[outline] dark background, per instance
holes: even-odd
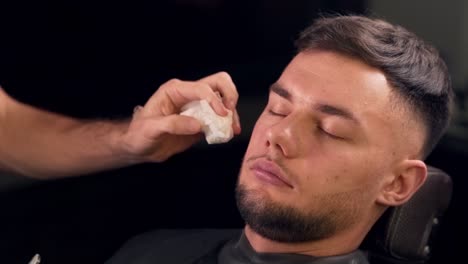
[[[194,80],[222,70],[230,73],[240,93],[239,111],[243,127],[242,135],[227,144],[210,146],[203,142],[186,152],[175,156],[163,164],[144,164],[75,178],[38,182],[15,176],[5,176],[6,181],[0,184],[0,263],[26,264],[36,252],[42,255],[43,263],[102,263],[112,255],[125,240],[139,233],[157,228],[239,227],[243,225],[235,206],[233,191],[240,163],[254,122],[264,103],[267,87],[275,80],[294,53],[293,42],[299,32],[321,13],[373,13],[366,1],[310,1],[248,0],[232,1],[210,0],[138,1],[82,1],[14,1],[0,3],[0,83],[7,92],[19,100],[41,108],[81,118],[124,118],[130,115],[135,105],[144,104],[159,85],[171,78]],[[432,263],[453,263],[457,257],[463,257],[463,245],[455,243],[455,239],[465,239],[467,218],[464,204],[467,185],[465,160],[468,156],[468,144],[463,133],[448,133],[430,157],[427,162],[446,171],[454,178],[454,195],[435,248]],[[463,87],[457,87],[459,96],[463,95]]]

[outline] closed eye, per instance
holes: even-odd
[[[274,111],[270,109],[269,111],[268,109],[268,113],[274,116],[284,117],[287,115],[279,113]]]
[[[341,140],[345,140],[345,138],[338,136],[334,134],[328,132],[321,127],[318,127],[319,131],[324,134],[324,135],[333,139]]]

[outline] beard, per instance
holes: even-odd
[[[358,192],[339,193],[335,194],[318,196],[314,197],[314,204],[318,204],[322,208],[315,210],[303,210],[271,200],[266,194],[261,191],[248,189],[243,185],[238,183],[236,190],[236,200],[238,209],[242,217],[246,223],[253,231],[266,238],[275,241],[289,243],[297,243],[322,240],[330,237],[343,230],[348,228],[356,223],[359,218],[359,214],[360,196]]]

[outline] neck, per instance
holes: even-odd
[[[369,231],[372,225],[376,221],[370,221],[357,224],[330,237],[322,240],[294,243],[278,242],[264,237],[257,233],[247,225],[245,226],[244,231],[249,242],[255,251],[261,253],[291,253],[296,254],[309,255],[317,257],[332,256],[346,254],[358,249],[365,236]]]

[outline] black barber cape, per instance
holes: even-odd
[[[328,257],[317,257],[295,254],[286,254],[258,253],[254,251],[242,231],[237,229],[204,229],[202,230],[160,230],[141,235],[131,240],[122,247],[106,264],[368,264],[367,258],[361,251],[357,251],[344,255]]]

